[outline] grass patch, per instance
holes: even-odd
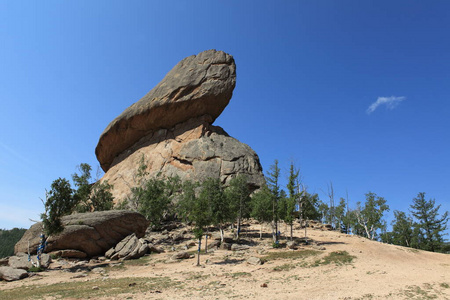
[[[251,277],[252,275],[251,273],[247,272],[235,272],[233,273],[227,274],[227,276],[234,278],[247,277]]]
[[[356,257],[351,255],[346,251],[335,251],[322,258],[323,259],[316,260],[313,266],[326,265],[334,263],[334,264],[340,266],[338,265],[350,264],[353,260]]]
[[[149,278],[126,278],[86,281],[61,283],[44,286],[26,286],[14,289],[0,291],[0,299],[4,300],[27,299],[43,299],[52,296],[58,298],[76,298],[85,299],[95,297],[110,297],[125,293],[143,292],[157,289],[159,290],[181,286],[181,282],[174,281],[167,277],[153,277]]]
[[[419,297],[421,299],[434,299],[438,298],[437,295],[433,294],[430,294],[428,291],[424,290],[418,286],[408,286],[406,290],[405,291],[405,295],[409,298]]]
[[[311,256],[315,256],[320,254],[321,252],[320,251],[312,250],[303,250],[299,251],[286,251],[270,252],[266,255],[261,258],[262,261],[265,262],[273,260],[282,259],[304,259]]]
[[[125,266],[145,266],[149,264],[151,259],[151,257],[149,256],[144,256],[137,259],[125,260],[124,263]]]
[[[449,288],[450,286],[449,284],[444,282],[445,283],[441,283],[440,286],[440,287],[445,288]]]
[[[187,278],[185,279],[188,280],[201,280],[209,278],[210,276],[209,274],[203,275],[203,272],[191,272]]]
[[[297,267],[297,265],[295,264],[291,264],[287,263],[276,267],[275,266],[273,270],[276,271],[288,271]]]

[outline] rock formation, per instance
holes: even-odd
[[[62,222],[65,228],[63,232],[55,236],[50,236],[47,241],[47,245],[45,252],[61,250],[77,250],[85,253],[87,257],[102,255],[109,249],[114,246],[125,237],[133,233],[138,237],[143,237],[148,226],[149,222],[140,214],[135,212],[114,210],[112,211],[105,211],[75,214],[63,217]],[[28,252],[28,241],[30,244],[30,252],[35,253],[40,241],[40,236],[42,227],[42,223],[36,223],[27,230],[21,240],[15,246],[15,253],[24,252]]]
[[[233,57],[221,51],[209,50],[196,55],[185,58],[174,67],[159,84],[141,99],[129,107],[118,117],[112,121],[101,135],[96,150],[96,154],[101,166],[106,173],[102,180],[106,180],[114,186],[113,194],[118,201],[126,197],[134,183],[136,171],[143,156],[148,166],[147,172],[152,176],[159,174],[166,177],[178,175],[181,179],[197,181],[212,177],[220,178],[224,184],[239,174],[246,174],[249,178],[249,187],[253,190],[258,189],[265,182],[258,156],[250,147],[229,136],[223,129],[212,124],[230,101],[236,81],[236,69]]]

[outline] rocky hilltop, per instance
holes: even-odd
[[[249,187],[253,190],[258,189],[264,182],[262,170],[257,154],[248,146],[229,136],[222,128],[212,125],[230,101],[236,82],[236,66],[232,56],[221,51],[209,50],[186,58],[181,61],[165,76],[163,80],[141,99],[129,107],[120,115],[110,123],[101,135],[95,151],[101,166],[106,173],[102,179],[115,186],[113,193],[117,200],[125,199],[134,183],[136,171],[143,156],[148,167],[149,176],[178,176],[183,180],[199,181],[211,177],[220,178],[224,184],[239,174],[246,174],[249,179]]]

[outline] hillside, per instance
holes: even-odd
[[[140,259],[121,263],[112,263],[95,261],[85,262],[54,260],[49,270],[23,280],[14,282],[0,282],[0,299],[20,299],[32,297],[50,299],[62,298],[80,299],[89,297],[93,299],[153,299],[244,299],[435,299],[450,299],[450,255],[433,253],[370,241],[365,238],[317,229],[308,229],[309,245],[302,245],[296,250],[271,248],[271,241],[268,235],[260,242],[259,237],[259,225],[252,224],[244,229],[243,240],[251,246],[248,250],[234,251],[220,249],[201,256],[202,267],[195,267],[196,258],[177,260],[170,259],[174,254],[183,249],[190,240],[185,240],[174,246],[175,252],[170,250],[171,246],[167,245],[165,253],[149,255]],[[265,262],[261,265],[252,265],[247,262],[248,257],[259,257]],[[293,234],[300,240],[304,235],[304,230],[297,228]],[[197,249],[194,245],[187,250],[192,253]],[[185,229],[177,229],[174,235]]]
[[[14,253],[14,246],[22,237],[26,230],[27,229],[19,228],[14,228],[9,230],[1,229],[0,230],[0,258],[13,255]]]

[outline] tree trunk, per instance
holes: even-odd
[[[198,251],[197,262],[197,266],[200,266],[200,259],[201,243],[201,239],[202,239],[200,236],[199,240]]]
[[[290,226],[290,238],[292,242],[293,240],[293,223],[291,223]]]
[[[208,243],[207,242],[208,238],[208,234],[206,234],[205,237],[205,253],[207,253],[208,249]]]
[[[261,221],[260,228],[260,240],[262,240],[262,233],[263,225]]]
[[[241,216],[238,216],[237,223],[237,233],[236,237],[238,241],[240,237],[241,225]]]

